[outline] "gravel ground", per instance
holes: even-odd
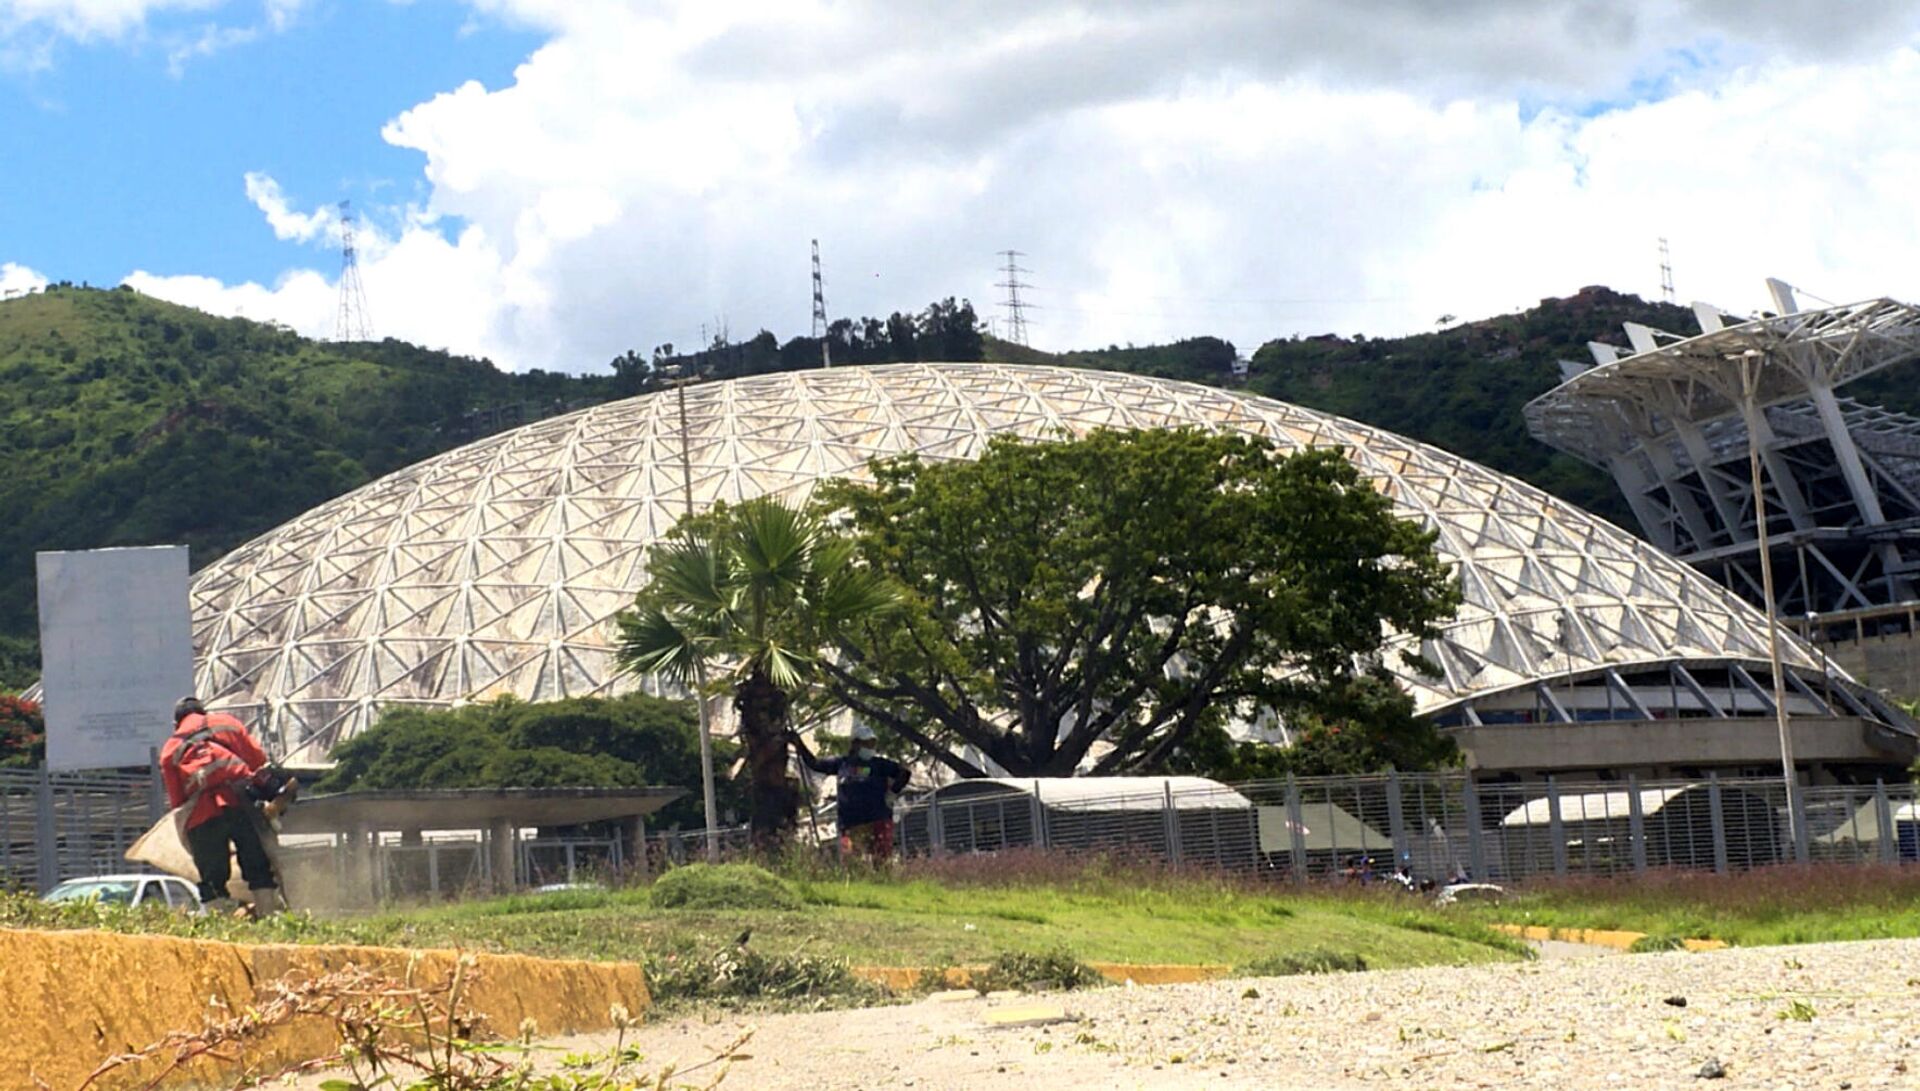
[[[1043,1027],[987,1029],[982,1017],[1005,1001],[931,1002],[853,1012],[692,1018],[649,1025],[637,1042],[653,1061],[694,1064],[750,1028],[755,1034],[722,1087],[819,1091],[878,1088],[952,1089],[1299,1088],[1316,1091],[1387,1086],[1502,1088],[1920,1088],[1920,939],[1598,958],[1549,959],[1537,963],[1216,982],[1201,985],[1114,989],[1038,998],[1059,1005],[1075,1021]],[[572,1049],[605,1047],[605,1039],[571,1039],[557,1044]],[[1704,1064],[1725,1072],[1711,1081],[1700,1076]]]

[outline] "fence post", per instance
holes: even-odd
[[[1787,783],[1788,795],[1788,805],[1794,819],[1792,825],[1795,835],[1794,851],[1796,862],[1803,864],[1810,862],[1810,840],[1806,822],[1806,809],[1804,803],[1804,796],[1796,780],[1789,778]]]
[[[1469,862],[1472,880],[1486,883],[1491,877],[1487,870],[1480,826],[1481,816],[1476,782],[1470,769],[1465,776],[1462,790],[1463,806],[1466,818],[1469,849]]]
[[[930,855],[939,855],[944,846],[944,829],[937,791],[928,796],[928,850]],[[904,847],[904,837],[902,843]]]
[[[1040,796],[1041,788],[1037,778],[1033,783],[1032,791],[1031,814],[1034,841],[1043,851],[1051,848],[1049,835],[1046,826],[1045,807]]]
[[[35,826],[36,878],[40,893],[45,894],[59,882],[60,870],[57,854],[57,833],[54,810],[54,795],[49,767],[43,762],[39,769],[39,778],[36,785],[36,815]]]
[[[1548,812],[1554,875],[1563,878],[1568,874],[1568,854],[1561,807],[1556,778],[1549,774],[1547,781]]]
[[[1411,845],[1405,826],[1403,801],[1400,782],[1397,771],[1389,769],[1387,780],[1387,802],[1390,836],[1396,867],[1404,861],[1411,871]]]
[[[153,824],[158,822],[168,813],[167,801],[159,761],[159,747],[152,747],[150,751],[150,760],[148,772],[149,782],[149,815]]]
[[[1287,823],[1290,839],[1290,855],[1294,882],[1304,884],[1307,879],[1307,861],[1301,801],[1296,779],[1291,773],[1286,776],[1286,807]]]
[[[1647,869],[1647,856],[1643,813],[1637,777],[1630,774],[1628,778],[1628,802],[1629,838],[1633,870],[1637,873],[1644,873]]]
[[[1181,863],[1181,848],[1179,838],[1179,820],[1177,808],[1174,800],[1170,781],[1163,781],[1163,821],[1168,860],[1176,869]]]
[[[1899,848],[1894,826],[1889,798],[1884,780],[1876,777],[1875,788],[1875,804],[1879,841],[1879,858],[1882,863],[1897,863]]]
[[[1715,871],[1719,874],[1726,874],[1729,869],[1729,858],[1720,784],[1717,773],[1709,772],[1708,789],[1711,829],[1712,833]]]

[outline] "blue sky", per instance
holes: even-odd
[[[0,73],[0,162],[7,164],[0,203],[0,259],[20,262],[56,279],[114,284],[134,269],[270,282],[291,265],[325,263],[299,244],[276,239],[243,191],[246,172],[266,172],[303,208],[347,199],[378,218],[383,207],[427,198],[420,153],[384,143],[380,127],[400,111],[471,79],[493,88],[505,84],[542,37],[441,1],[406,4],[333,2],[302,10],[287,30],[172,64],[164,40],[62,42],[55,47],[50,69]],[[157,20],[151,34],[194,39],[221,11]]]
[[[12,293],[52,279],[117,284],[220,314],[275,319],[318,338],[331,334],[337,294],[328,209],[346,197],[363,217],[363,273],[374,332],[525,367],[594,370],[626,350],[698,342],[703,326],[790,336],[809,327],[809,243],[819,239],[833,315],[881,315],[957,295],[998,320],[997,251],[1026,253],[1033,344],[1055,350],[1216,334],[1249,352],[1274,336],[1431,330],[1435,316],[1491,317],[1593,284],[1657,295],[1659,238],[1668,239],[1680,301],[1706,300],[1735,312],[1765,305],[1762,278],[1777,275],[1821,298],[1920,297],[1920,224],[1910,194],[1920,143],[1920,10],[1904,0],[1857,0],[1845,20],[1799,0],[1462,0],[1458,3],[1298,0],[968,0],[963,21],[941,0],[0,0],[0,288]]]

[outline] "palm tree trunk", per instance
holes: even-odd
[[[788,778],[790,755],[786,732],[789,698],[760,671],[753,672],[735,690],[735,701],[748,770],[752,835],[756,848],[769,853],[784,847],[797,822],[798,792]]]

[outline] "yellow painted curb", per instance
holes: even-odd
[[[1635,943],[1646,937],[1647,933],[1628,931],[1492,924],[1492,928],[1503,933],[1533,941],[1558,941],[1606,947],[1622,951],[1629,951]],[[1691,951],[1717,950],[1728,946],[1724,941],[1713,939],[1686,939],[1682,941],[1684,949]]]
[[[169,937],[81,931],[54,932],[0,929],[0,997],[6,997],[12,1032],[0,1039],[0,1088],[30,1088],[36,1075],[60,1091],[77,1086],[105,1056],[142,1047],[172,1031],[198,1028],[209,1016],[209,1002],[227,1006],[212,1018],[229,1018],[253,1006],[257,986],[290,975],[314,975],[355,965],[400,979],[416,955],[415,981],[443,981],[460,955],[456,951],[308,945],[244,945]],[[618,1002],[637,1017],[651,1005],[642,970],[637,964],[546,960],[524,956],[480,954],[474,983],[463,992],[464,1003],[486,1018],[493,1032],[511,1037],[528,1018],[546,1035],[609,1029],[609,1009]],[[339,1045],[332,1025],[307,1019],[274,1032],[247,1052],[248,1063],[266,1072],[335,1053]],[[122,1078],[95,1084],[103,1091],[146,1084],[163,1066],[152,1064],[119,1070]]]
[[[1114,983],[1124,983],[1130,980],[1138,985],[1154,985],[1188,983],[1210,980],[1228,975],[1233,969],[1228,965],[1208,964],[1196,965],[1093,962],[1088,965]],[[911,991],[921,986],[926,971],[918,968],[869,966],[857,966],[851,971],[861,979],[880,984],[895,992]],[[989,969],[984,965],[945,968],[943,985],[957,988],[971,985],[974,977]]]

